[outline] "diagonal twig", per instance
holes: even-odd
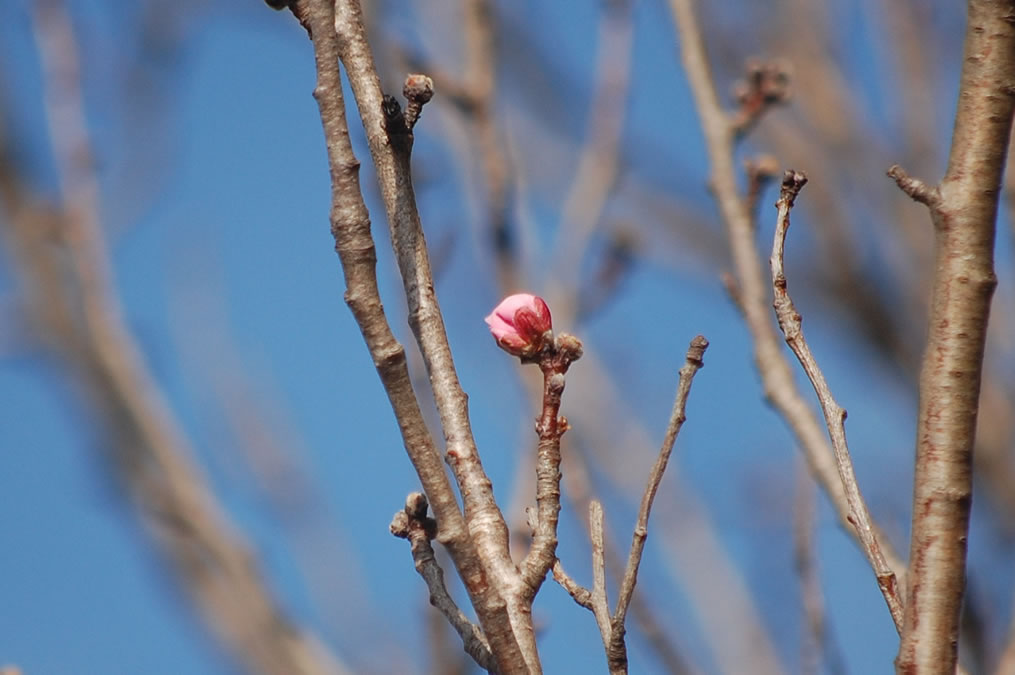
[[[735,132],[729,116],[720,105],[713,85],[703,38],[695,14],[693,0],[670,0],[670,7],[680,35],[682,60],[688,77],[705,137],[711,168],[711,185],[726,228],[734,266],[737,305],[742,313],[753,340],[755,363],[763,384],[764,396],[780,414],[796,437],[810,470],[832,503],[845,530],[862,546],[860,537],[850,520],[850,508],[825,431],[800,393],[771,321],[767,285],[755,244],[751,216],[738,192],[733,155]],[[889,569],[894,573],[900,590],[905,587],[905,567],[884,536],[878,532],[877,538]]]
[[[869,512],[860,492],[847,445],[844,424],[846,412],[835,400],[802,332],[802,321],[788,292],[784,266],[785,241],[790,222],[790,214],[795,198],[807,180],[804,174],[790,170],[785,173],[777,203],[778,214],[770,263],[771,267],[775,313],[787,343],[802,365],[817,394],[831,441],[836,464],[849,507],[848,519],[854,527],[862,549],[876,575],[877,581],[897,628],[901,627],[903,618],[903,604],[894,573],[886,562],[876,535]]]
[[[479,666],[489,671],[494,670],[496,665],[488,643],[480,628],[471,622],[458,606],[446,588],[443,570],[437,560],[430,542],[436,536],[437,522],[427,516],[428,503],[424,494],[418,492],[409,494],[404,508],[396,513],[389,527],[394,536],[409,540],[416,569],[427,585],[431,605],[442,613],[461,638],[465,650]]]
[[[611,622],[611,639],[607,652],[607,656],[611,672],[627,672],[627,651],[624,639],[626,615],[632,599],[647,535],[648,522],[654,500],[669,460],[677,436],[686,418],[685,410],[693,378],[703,366],[703,356],[709,342],[701,335],[692,339],[687,351],[684,365],[680,370],[677,391],[672,412],[658,457],[650,473],[648,483],[642,498],[636,522],[630,551],[615,610]]]

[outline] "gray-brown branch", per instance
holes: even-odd
[[[965,586],[965,563],[972,489],[972,460],[984,350],[991,299],[996,285],[993,255],[998,200],[1015,105],[1015,1],[969,0],[963,64],[951,149],[946,174],[937,188],[929,188],[894,166],[891,173],[904,191],[930,208],[935,234],[935,264],[928,337],[921,370],[908,589],[902,638],[896,664],[897,672],[907,674],[952,673],[956,668],[960,613]]]
[[[784,268],[785,242],[790,223],[790,213],[797,195],[807,180],[803,173],[793,171],[786,171],[777,205],[778,213],[770,263],[771,267],[775,312],[786,342],[797,357],[813,386],[824,416],[841,482],[844,487],[850,512],[849,519],[854,527],[862,549],[871,566],[897,629],[902,630],[903,606],[894,574],[885,561],[867,506],[861,494],[848,449],[844,424],[847,413],[835,400],[824,376],[803,334],[801,318],[789,294]]]
[[[737,126],[720,104],[713,83],[703,38],[695,14],[693,0],[670,0],[670,5],[680,36],[682,62],[686,71],[705,138],[711,169],[710,183],[727,233],[735,276],[726,286],[732,290],[752,337],[755,363],[763,384],[764,396],[778,412],[796,437],[810,470],[834,506],[843,527],[860,544],[859,538],[849,518],[850,509],[824,429],[797,387],[793,373],[771,321],[768,285],[755,244],[751,213],[738,191],[733,152]],[[882,551],[889,567],[895,574],[900,588],[904,587],[904,566],[885,538],[879,534]]]
[[[361,330],[395,414],[406,450],[416,470],[439,524],[438,539],[447,549],[468,593],[501,673],[523,672],[525,662],[512,630],[506,599],[482,562],[445,471],[440,453],[429,434],[412,387],[403,348],[394,337],[383,311],[376,279],[376,255],[367,211],[359,184],[359,163],[353,152],[349,136],[339,68],[339,39],[334,29],[335,16],[332,3],[327,0],[300,0],[293,12],[306,18],[313,39],[318,79],[314,94],[320,109],[332,182],[331,224],[346,283],[346,300]],[[448,442],[449,451],[461,444]]]

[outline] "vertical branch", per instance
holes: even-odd
[[[505,589],[516,589],[520,580],[508,550],[508,528],[494,500],[492,485],[481,464],[468,416],[468,402],[456,373],[439,305],[435,294],[431,268],[411,180],[410,159],[412,140],[411,130],[405,128],[395,99],[383,96],[366,35],[359,0],[339,0],[335,5],[335,24],[339,55],[347,72],[367,138],[387,216],[392,239],[408,306],[409,321],[426,365],[446,441],[446,459],[451,467],[462,494],[469,531],[492,582]],[[512,624],[522,640],[526,663],[533,669],[538,667],[531,617],[512,606]]]
[[[898,673],[951,673],[956,667],[960,612],[965,586],[965,563],[972,489],[972,461],[984,348],[991,300],[997,281],[994,273],[993,252],[998,199],[1015,105],[1015,1],[969,0],[963,64],[952,142],[946,174],[937,188],[928,187],[894,166],[889,173],[905,192],[930,209],[935,231],[935,268],[927,343],[921,370],[908,590],[903,633],[896,665]]]
[[[536,464],[536,495],[537,507],[535,527],[532,545],[521,566],[523,583],[520,597],[530,605],[556,558],[557,534],[560,506],[561,457],[560,448],[561,437],[570,428],[566,418],[558,415],[565,383],[565,375],[571,363],[582,356],[582,346],[578,338],[562,332],[555,339],[551,348],[538,358],[544,380],[543,399],[541,412],[536,429],[539,435]]]
[[[403,348],[395,339],[384,315],[377,284],[375,251],[368,214],[359,185],[359,163],[353,152],[349,135],[338,65],[340,40],[333,27],[335,15],[330,0],[303,1],[293,7],[296,14],[306,18],[313,39],[318,81],[314,93],[320,109],[332,180],[332,228],[347,284],[346,299],[360,327],[396,416],[407,451],[433,508],[438,522],[438,538],[447,548],[466,588],[501,672],[523,672],[525,661],[513,633],[506,600],[479,555],[445,472],[440,455],[428,431],[412,388]],[[449,442],[449,453],[458,446]]]
[[[845,530],[859,543],[859,536],[849,517],[850,509],[825,432],[801,394],[770,319],[767,285],[755,244],[751,216],[746,204],[738,193],[733,155],[736,127],[720,104],[713,85],[703,38],[695,14],[693,0],[670,0],[670,7],[679,32],[682,59],[702,125],[711,167],[711,185],[727,232],[736,278],[736,300],[753,339],[755,364],[761,377],[765,397],[779,413],[797,438],[810,470],[831,501]],[[902,588],[904,567],[882,534],[876,533],[888,566]]]

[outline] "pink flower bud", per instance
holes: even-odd
[[[521,357],[534,356],[541,351],[549,338],[547,334],[552,328],[552,321],[550,311],[544,300],[537,296],[522,293],[509,296],[500,302],[490,315],[485,318],[492,334],[500,347],[509,353]]]

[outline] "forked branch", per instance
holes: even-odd
[[[483,559],[464,518],[414,394],[402,346],[396,341],[382,309],[376,277],[376,255],[367,211],[359,184],[359,165],[350,143],[339,69],[340,40],[335,30],[335,6],[328,0],[300,0],[290,7],[306,24],[313,38],[318,81],[314,93],[320,109],[332,181],[331,224],[346,281],[346,299],[359,325],[393,409],[407,450],[439,523],[438,540],[445,545],[466,588],[501,673],[525,672],[526,660],[515,637],[500,576]],[[348,72],[357,76],[352,88],[357,89],[372,147],[381,144],[386,161],[377,161],[387,205],[397,205],[397,213],[389,213],[389,220],[399,228],[399,259],[407,268],[407,275],[423,274],[425,289],[416,289],[408,303],[420,313],[420,303],[426,304],[429,320],[415,323],[417,327],[437,323],[440,329],[424,329],[428,345],[441,340],[443,328],[429,278],[429,268],[407,172],[407,149],[403,167],[396,168],[385,125],[385,108],[362,31],[358,4],[341,2],[345,29],[357,34],[343,36],[342,46]],[[466,510],[472,518],[494,506],[488,480],[481,472],[468,424],[463,395],[458,387],[459,405],[451,405],[451,421],[443,418],[450,411],[447,398],[439,398],[450,454],[463,461],[471,459],[484,486],[489,508],[477,509],[474,499],[466,498]],[[425,348],[435,391],[446,391],[444,376],[434,375],[435,361],[443,371],[450,366],[454,385],[458,385],[444,340],[444,353],[434,359]]]
[[[566,574],[558,561],[554,568],[555,579],[571,594],[578,604],[591,610],[595,616],[605,648],[610,672],[615,675],[627,673],[626,619],[637,581],[637,577],[648,533],[648,523],[653,503],[673,449],[676,438],[686,418],[686,405],[694,377],[703,366],[703,356],[709,342],[700,334],[692,340],[687,351],[684,364],[680,370],[676,396],[660,452],[651,471],[642,498],[634,530],[631,547],[613,615],[609,615],[605,579],[605,550],[602,508],[598,501],[590,502],[590,532],[592,541],[594,582],[591,591],[583,587]]]

